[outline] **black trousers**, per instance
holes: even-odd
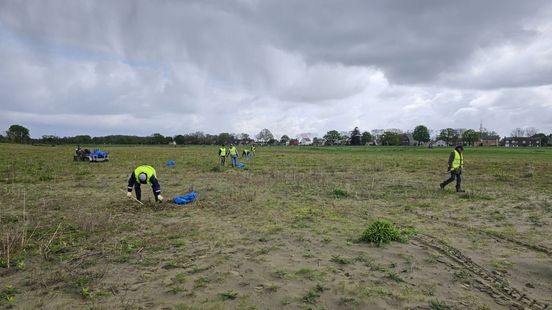
[[[457,172],[455,171],[451,171],[451,177],[441,183],[441,186],[444,187],[448,184],[452,182],[456,179],[456,188],[457,190],[461,188],[461,183],[462,179],[461,174],[462,174],[461,170]]]
[[[134,186],[135,191],[137,200],[141,201],[141,187],[140,183],[136,182]],[[158,201],[157,194],[156,196],[155,190],[152,185],[152,191],[156,201]]]

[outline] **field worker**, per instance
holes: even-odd
[[[232,166],[232,167],[236,167],[237,166],[238,152],[237,148],[232,144],[230,146],[229,154],[231,158]]]
[[[132,197],[132,189],[134,186],[136,193],[136,197],[138,201],[141,201],[141,184],[150,184],[152,187],[154,196],[156,202],[162,202],[163,198],[160,193],[161,193],[160,185],[157,179],[155,169],[152,167],[147,165],[143,165],[137,167],[132,173],[128,181],[127,195],[128,199]]]
[[[254,157],[255,156],[255,152],[256,148],[254,144],[252,145],[251,146],[251,153]]]
[[[452,182],[456,179],[456,192],[465,192],[461,187],[461,177],[463,165],[463,152],[464,150],[462,146],[456,146],[454,150],[450,154],[448,162],[448,168],[447,172],[450,172],[451,175],[450,178],[439,184],[442,190],[448,184]]]
[[[242,153],[242,156],[247,159],[250,159],[251,151],[248,149],[244,149]]]
[[[220,165],[223,166],[225,165],[226,155],[227,157],[227,152],[226,148],[224,144],[223,143],[219,149],[218,153],[220,160]]]

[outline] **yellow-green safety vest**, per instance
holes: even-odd
[[[230,155],[237,155],[237,151],[236,147],[232,147],[231,149],[230,147]]]
[[[452,163],[452,168],[453,170],[464,167],[463,166],[463,158],[462,154],[461,154],[456,150],[454,150],[454,159]]]
[[[219,155],[222,156],[226,156],[226,148],[220,148],[219,151]]]
[[[151,184],[150,181],[150,179],[152,175],[156,177],[157,178],[155,169],[152,167],[148,165],[144,165],[137,167],[134,171],[137,183],[140,183],[139,176],[141,173],[145,173],[147,178],[146,177],[147,184]]]

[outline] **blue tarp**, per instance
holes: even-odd
[[[174,160],[170,160],[168,161],[167,161],[166,165],[170,167],[170,166],[174,166],[175,165],[175,161]]]
[[[95,157],[103,158],[107,157],[109,153],[104,151],[98,150],[100,149],[96,149],[88,155]]]
[[[178,204],[186,204],[191,202],[195,200],[197,196],[197,194],[193,191],[183,196],[177,196],[172,199],[173,203]]]
[[[244,168],[245,167],[245,163],[241,162],[237,163],[236,167],[239,168]]]

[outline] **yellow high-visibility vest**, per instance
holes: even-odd
[[[454,159],[452,163],[452,168],[453,170],[464,167],[463,166],[463,157],[461,153],[460,153],[456,150],[454,150]]]
[[[237,151],[236,147],[232,146],[234,147],[230,148],[230,155],[237,155]]]
[[[144,165],[137,167],[134,171],[137,183],[140,183],[139,176],[142,173],[146,174],[146,178],[147,184],[151,184],[150,181],[151,176],[155,176],[157,178],[155,169],[152,167],[148,165]]]
[[[219,155],[222,156],[226,156],[226,148],[220,148],[219,151]]]

